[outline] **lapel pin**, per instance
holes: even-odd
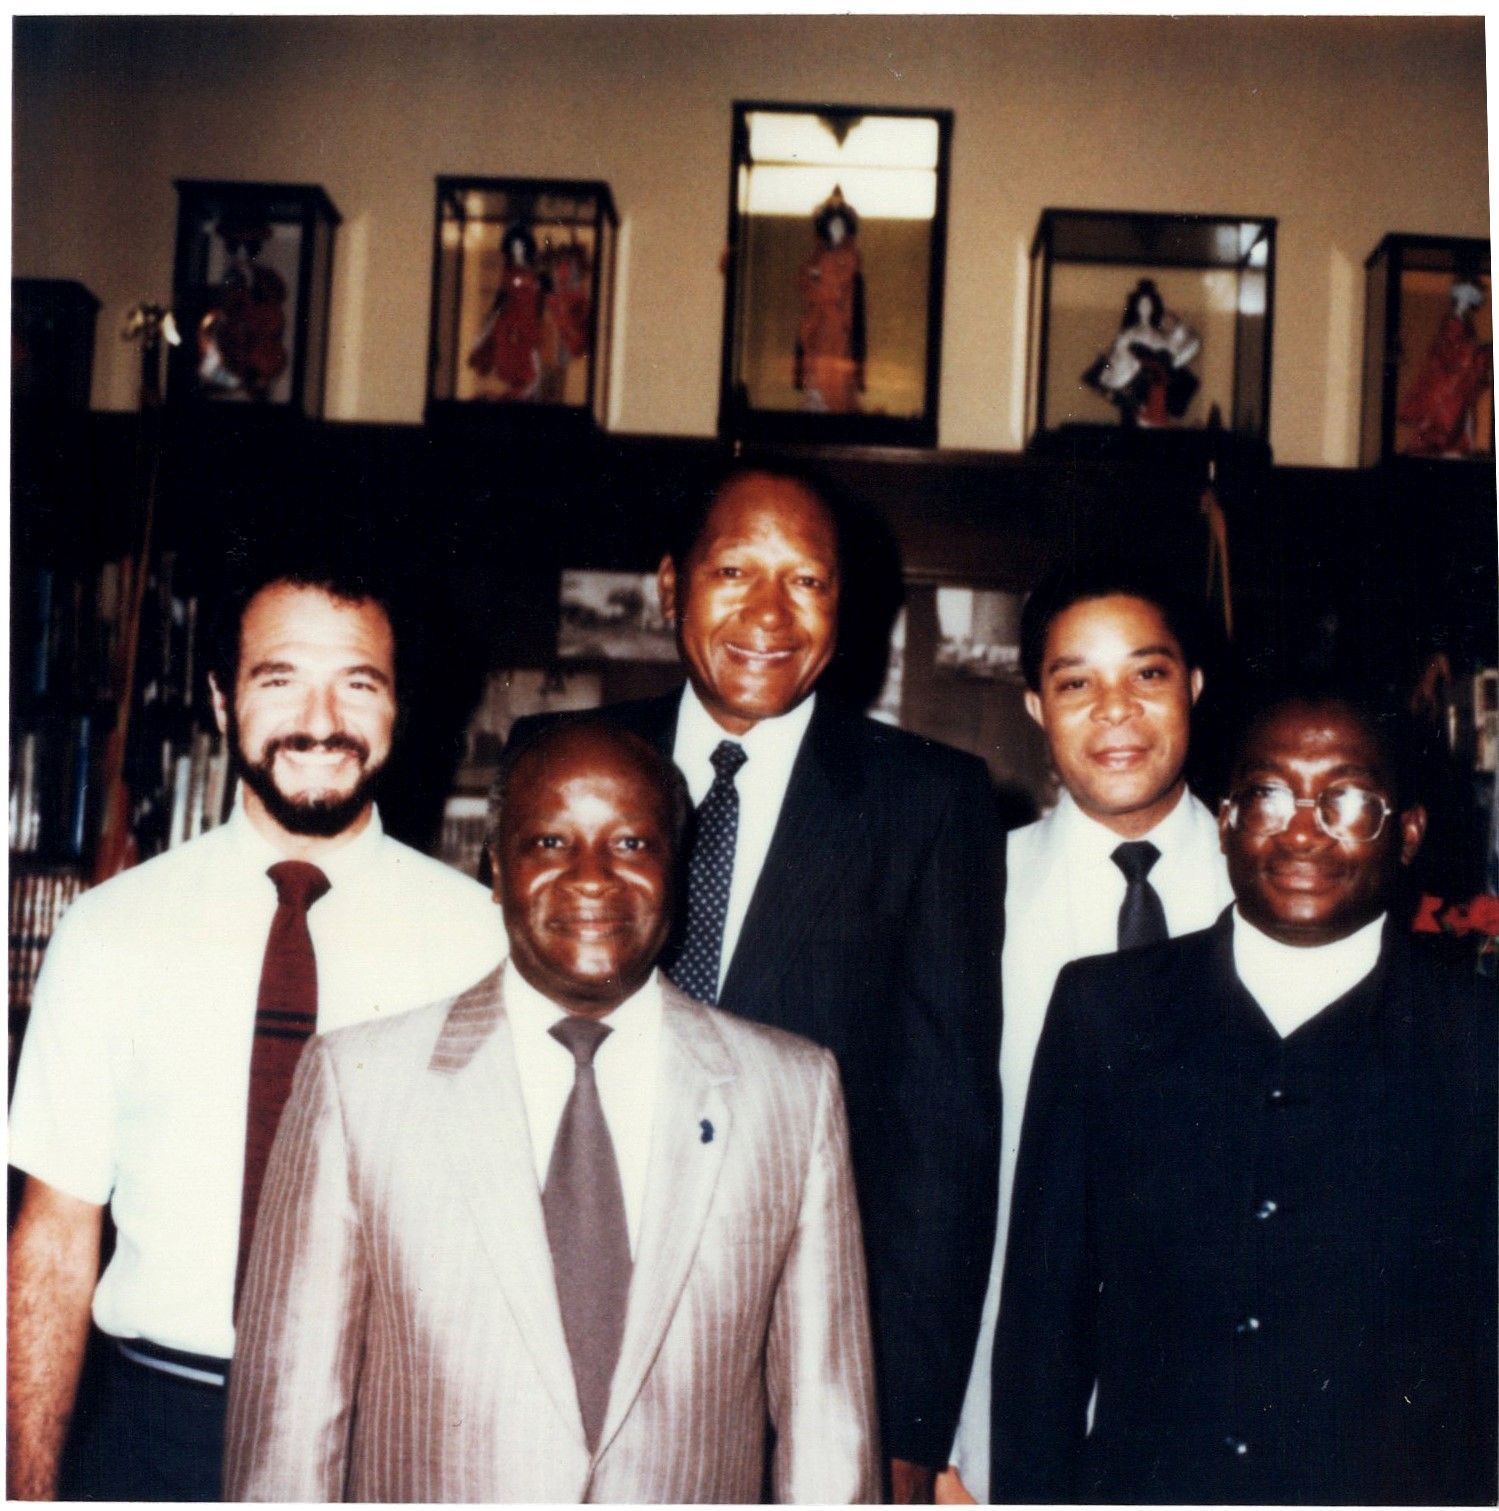
[[[713,1140],[714,1134],[714,1130],[712,1122],[705,1118],[700,1121],[701,1139],[701,1143],[708,1144]]]

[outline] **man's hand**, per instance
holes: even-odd
[[[902,1459],[890,1459],[891,1504],[933,1504],[936,1471],[929,1467]]]
[[[44,1500],[56,1498],[59,1461],[71,1416],[89,1328],[91,1298],[97,1281],[103,1208],[73,1197],[29,1177],[9,1246],[8,1333],[7,1494],[11,1499]]]
[[[935,1491],[935,1503],[949,1505],[967,1505],[976,1504],[975,1499],[964,1483],[956,1467],[950,1465],[937,1477]]]

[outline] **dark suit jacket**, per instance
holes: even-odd
[[[940,1466],[947,1462],[972,1356],[994,1234],[998,1145],[997,824],[988,773],[978,759],[855,714],[819,696],[721,994],[720,1008],[806,1036],[834,1051],[843,1078],[871,1282],[885,1454]],[[679,695],[602,709],[602,715],[672,755]],[[511,738],[526,739],[539,725],[520,722]]]
[[[1059,978],[1031,1081],[1016,1186],[995,1360],[994,1499],[1003,1501],[1489,1503],[1495,1500],[1495,1000],[1472,977],[1448,975],[1387,930],[1379,963],[1367,979],[1283,1041],[1236,977],[1228,914],[1212,929],[1134,953],[1075,962]],[[1086,1406],[1097,1381],[1094,1431],[1086,1435]]]

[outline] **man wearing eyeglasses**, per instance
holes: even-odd
[[[1401,758],[1397,726],[1374,706],[1321,690],[1267,700],[1245,725],[1218,825],[1236,903],[1212,929],[1129,954],[1071,964],[1060,976],[1037,1056],[1020,1152],[995,1359],[995,1499],[1033,1502],[1494,1503],[1496,1488],[1495,1001],[1476,981],[1416,956],[1391,906],[1400,869],[1414,858],[1426,828]]]

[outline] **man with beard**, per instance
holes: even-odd
[[[226,1372],[234,1341],[234,1308],[268,1151],[297,1057],[309,1033],[402,1011],[459,990],[494,967],[506,951],[500,921],[483,888],[384,835],[372,796],[397,726],[396,640],[387,603],[361,578],[289,574],[260,578],[230,603],[209,683],[214,711],[243,782],[226,824],[83,896],[56,931],[36,992],[11,1111],[10,1161],[28,1176],[9,1250],[8,1492],[18,1498],[49,1498],[59,1492],[58,1474],[92,1317],[105,1336],[99,1408],[79,1424],[75,1494],[108,1499],[218,1499]],[[105,1203],[118,1233],[112,1257],[98,1275]]]

